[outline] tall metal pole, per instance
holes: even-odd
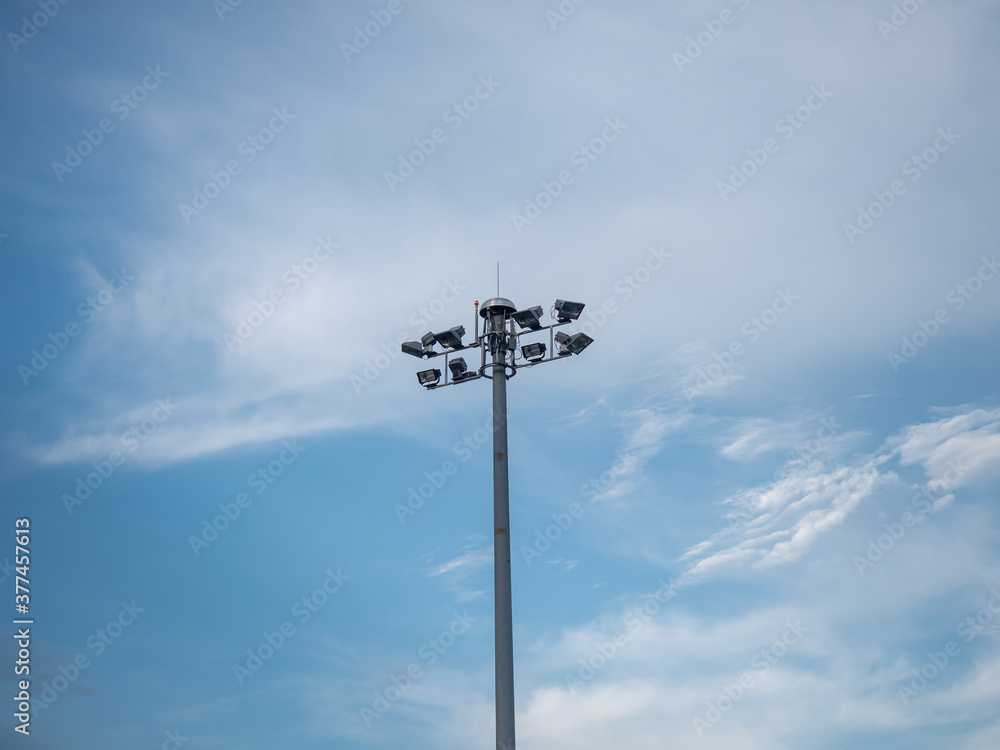
[[[512,612],[507,431],[506,372],[507,344],[505,328],[506,317],[500,309],[491,315],[490,326],[492,350],[494,492],[494,559],[495,581],[495,677],[497,750],[515,750],[513,653],[512,632]]]
[[[472,344],[462,345],[465,328],[458,326],[441,333],[429,333],[417,341],[402,342],[402,351],[423,359],[445,355],[445,370],[452,369],[453,378],[440,383],[441,370],[434,368],[417,373],[418,381],[429,390],[484,377],[492,378],[493,389],[494,524],[496,750],[515,750],[515,726],[509,502],[506,382],[508,368],[513,376],[517,368],[516,355],[520,334],[515,334],[514,324],[533,333],[549,330],[549,357],[545,357],[546,346],[539,341],[520,348],[525,361],[519,367],[528,367],[578,354],[593,341],[583,332],[569,336],[553,334],[553,329],[578,319],[584,307],[582,303],[556,299],[552,314],[555,324],[543,327],[540,322],[541,308],[537,306],[518,311],[511,300],[497,296],[484,302],[481,309],[476,301],[476,314],[484,319],[483,336],[478,336],[479,322],[473,323],[477,334]],[[480,352],[481,368],[469,372],[464,357],[449,361],[448,353],[474,348]],[[435,343],[440,344],[445,351],[434,351]],[[553,351],[556,341],[560,344],[559,351]],[[493,356],[487,361],[487,352]]]

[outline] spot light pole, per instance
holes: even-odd
[[[497,750],[515,750],[511,575],[510,552],[506,381],[515,375],[518,369],[548,363],[583,351],[593,340],[583,332],[570,335],[556,329],[578,319],[584,307],[583,303],[556,300],[550,313],[555,323],[542,325],[542,307],[537,306],[518,311],[510,300],[499,296],[488,300],[480,307],[476,301],[476,311],[483,324],[476,317],[474,325],[475,335],[471,343],[463,344],[464,326],[457,326],[439,333],[428,333],[418,342],[404,342],[401,351],[422,358],[445,357],[444,380],[440,368],[417,372],[418,382],[429,390],[483,378],[493,381],[493,458],[494,520],[496,744]],[[470,371],[464,357],[449,358],[454,352],[479,349],[481,356],[479,369]],[[520,337],[535,334],[543,335],[548,330],[548,346],[542,341],[533,341],[518,348]]]

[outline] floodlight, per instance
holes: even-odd
[[[448,366],[451,372],[452,378],[456,380],[460,379],[462,375],[466,372],[468,368],[464,358],[459,357],[449,361]]]
[[[422,385],[429,387],[436,385],[441,377],[441,371],[438,369],[430,369],[428,370],[417,372],[418,382]]]
[[[521,311],[513,313],[512,317],[522,330],[526,328],[536,330],[541,328],[541,319],[543,312],[541,306],[535,306]]]
[[[581,332],[579,332],[570,336],[564,345],[567,351],[573,354],[578,354],[583,351],[586,347],[593,343],[593,339],[586,334]]]
[[[465,334],[465,327],[460,325],[439,333],[433,335],[434,340],[443,347],[453,349],[461,349],[463,346],[461,339]]]
[[[419,384],[429,389],[437,389],[475,379],[489,378],[492,382],[494,427],[493,432],[493,480],[494,540],[497,553],[494,557],[495,628],[496,747],[513,748],[515,713],[513,659],[513,622],[511,606],[510,520],[510,490],[508,466],[507,383],[519,369],[570,357],[581,352],[594,341],[589,335],[582,333],[567,334],[562,327],[581,318],[585,304],[558,299],[551,309],[551,320],[542,321],[543,306],[535,306],[519,310],[510,299],[497,296],[480,304],[476,301],[476,315],[469,344],[463,344],[465,326],[457,326],[438,333],[427,333],[418,341],[402,342],[402,351],[413,356],[429,358],[445,355],[445,367],[417,372]],[[474,354],[471,367],[462,355],[467,349]],[[527,339],[548,338],[545,342]],[[499,296],[499,263],[497,292]]]
[[[423,357],[425,353],[425,350],[421,342],[411,341],[402,343],[402,352],[417,357]]]
[[[586,304],[557,299],[554,306],[555,316],[559,321],[564,321],[577,320],[580,316]]]
[[[525,345],[521,347],[522,355],[529,361],[536,361],[544,358],[546,350],[546,345],[543,343],[537,342]]]

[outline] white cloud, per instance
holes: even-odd
[[[921,464],[931,482],[944,481],[948,487],[959,487],[985,476],[994,476],[1000,469],[1000,409],[967,409],[936,421],[910,427],[886,443],[887,447],[898,456],[901,465]]]
[[[488,548],[466,553],[455,558],[445,563],[438,565],[427,573],[427,577],[434,577],[455,571],[460,571],[464,573],[468,573],[475,569],[493,563],[493,552],[492,547]]]
[[[735,492],[722,502],[731,509],[726,516],[731,526],[690,547],[681,559],[691,562],[683,580],[694,581],[727,565],[750,563],[757,567],[783,565],[800,559],[820,536],[843,523],[862,501],[873,496],[881,486],[899,484],[898,474],[883,467],[895,457],[903,467],[919,464],[928,475],[928,485],[955,489],[993,468],[1000,445],[1000,412],[969,408],[948,418],[903,429],[876,452],[846,465],[828,467],[823,460],[791,458],[771,483]],[[754,420],[736,427],[747,440],[771,427],[769,421]],[[942,510],[955,500],[953,492],[935,499],[933,513]],[[752,447],[739,449],[753,455]],[[796,428],[783,428],[786,434]]]
[[[909,155],[883,143],[920,145],[942,122],[994,122],[995,102],[979,95],[971,71],[989,70],[989,45],[967,41],[988,5],[969,13],[928,6],[891,46],[880,40],[870,4],[849,2],[799,13],[755,5],[687,73],[678,73],[665,50],[681,50],[707,19],[699,10],[648,5],[637,10],[581,8],[554,33],[535,4],[517,3],[505,10],[428,5],[406,16],[350,66],[330,41],[361,20],[347,8],[331,8],[268,31],[272,42],[302,52],[276,68],[258,55],[252,40],[228,37],[223,49],[246,65],[219,68],[213,56],[220,43],[210,25],[191,31],[199,41],[175,56],[174,86],[193,70],[185,99],[165,88],[128,124],[151,152],[122,174],[156,225],[134,231],[59,198],[72,218],[55,230],[120,255],[141,277],[125,302],[70,355],[78,400],[62,418],[70,434],[33,435],[34,444],[70,443],[66,450],[40,451],[54,461],[99,456],[103,430],[90,419],[121,413],[165,392],[191,405],[186,428],[162,445],[161,459],[176,460],[264,439],[360,425],[403,425],[432,409],[414,405],[413,363],[397,361],[358,399],[348,381],[409,325],[408,318],[454,274],[470,290],[439,322],[469,324],[472,300],[490,293],[497,257],[512,271],[503,291],[520,301],[545,303],[568,289],[593,306],[608,298],[622,307],[602,328],[576,378],[546,384],[549,393],[575,391],[587,398],[657,355],[677,358],[680,392],[735,342],[748,343],[742,326],[771,302],[776,286],[794,288],[801,300],[733,365],[700,384],[700,403],[731,392],[742,379],[794,372],[885,348],[929,310],[945,279],[965,278],[953,253],[942,253],[939,239],[907,229],[906,221],[927,202],[955,207],[953,246],[980,245],[974,205],[946,183],[925,181],[878,224],[884,234],[878,261],[894,269],[893,285],[869,269],[870,255],[851,255],[835,226]],[[305,254],[316,236],[331,234],[342,252],[233,357],[221,339],[283,269]],[[817,85],[825,83],[836,93],[735,199],[721,203],[714,184]],[[273,106],[288,106],[296,120],[189,225],[182,224],[175,207],[225,163]],[[503,85],[399,190],[388,193],[383,175],[485,73]],[[615,115],[630,127],[524,234],[515,234],[508,217]],[[625,300],[615,284],[634,271],[652,242],[675,254],[669,265]],[[609,36],[640,52],[636,59],[592,54]],[[108,382],[125,383],[111,403],[95,408],[91,396]],[[748,89],[742,78],[748,54],[769,86]],[[961,323],[974,330],[992,331],[992,306]],[[442,52],[411,65],[414,48],[425,45]],[[90,72],[88,90],[122,83]],[[786,218],[777,236],[769,225],[776,204]],[[995,142],[980,139],[977,152],[988,162]],[[965,188],[976,197],[988,186],[972,179]],[[850,39],[850,65],[839,53]],[[573,248],[572,263],[554,247]],[[734,440],[732,456],[749,449]]]

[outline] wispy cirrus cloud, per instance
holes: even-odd
[[[680,559],[689,565],[682,578],[686,582],[694,582],[729,565],[749,565],[760,568],[785,565],[800,559],[821,536],[839,525],[865,500],[875,496],[882,487],[903,484],[898,473],[889,468],[894,460],[902,467],[921,465],[930,486],[947,475],[951,489],[996,469],[1000,453],[1000,411],[967,407],[942,419],[904,428],[875,452],[848,461],[845,456],[803,458],[796,456],[785,462],[771,482],[738,491],[721,500],[731,527],[691,546]],[[752,455],[756,453],[755,440],[772,446],[774,440],[757,422],[742,432],[740,450]],[[951,493],[938,501],[942,507],[955,498]]]
[[[956,480],[959,484],[1000,472],[1000,409],[967,408],[950,410],[950,414],[936,421],[909,427],[885,443],[887,449],[905,466],[919,464],[932,481],[955,473],[955,467],[961,466],[960,476]]]

